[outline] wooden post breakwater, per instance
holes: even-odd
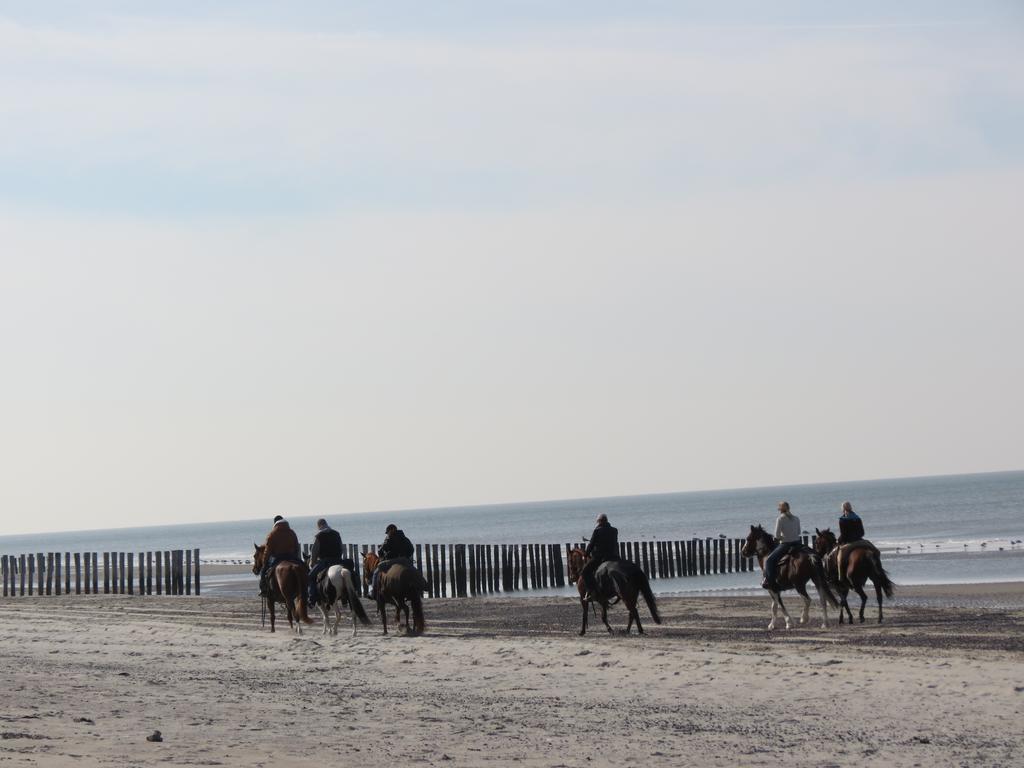
[[[103,552],[101,568],[99,553],[36,553],[0,556],[3,597],[33,595],[98,594],[102,571],[103,594],[152,595],[200,595],[200,564],[199,549],[132,552]],[[562,588],[568,584],[567,566],[569,550],[586,546],[581,542],[553,544],[416,544],[414,560],[428,582],[427,596],[432,598],[480,596]],[[741,554],[744,539],[721,537],[620,542],[620,555],[640,566],[651,580],[681,578],[754,571],[758,564]],[[362,554],[378,551],[376,545],[346,544],[344,554],[355,563],[357,581],[361,582]],[[303,546],[303,557],[308,557],[309,544]],[[804,545],[813,543],[804,535]]]
[[[62,553],[56,552],[0,556],[0,577],[3,597],[73,594],[100,594],[100,572],[104,594],[161,595],[200,595],[200,566],[199,549],[179,550],[159,552],[102,552],[102,566],[99,552]],[[156,566],[154,579],[154,554]]]
[[[583,542],[561,544],[417,544],[413,559],[428,583],[427,596],[433,598],[479,596],[537,590],[564,588],[568,583],[567,565],[569,551],[575,547],[586,548]],[[719,536],[692,539],[635,541],[620,542],[620,555],[640,566],[651,580],[702,576],[753,571],[758,569],[756,561],[740,554],[745,540]],[[377,551],[377,545],[346,544],[345,555],[355,563],[359,582],[363,554]],[[308,557],[309,545],[303,545],[303,558]],[[811,543],[808,537],[803,536],[805,546]]]

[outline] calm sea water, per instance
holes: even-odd
[[[378,543],[388,522],[396,522],[417,543],[550,543],[571,541],[590,534],[596,514],[606,512],[624,540],[678,539],[720,535],[743,537],[752,523],[772,524],[778,500],[788,500],[806,531],[835,526],[841,502],[849,499],[864,520],[867,536],[886,552],[886,563],[896,581],[909,584],[1024,580],[1024,544],[1012,543],[1024,539],[1024,472],[998,473],[774,487],[338,515],[329,518],[348,543]],[[130,551],[200,547],[203,561],[249,558],[253,541],[262,541],[271,521],[258,520],[0,537],[0,554],[45,551]],[[754,578],[750,573],[660,583],[661,590],[696,590],[749,587]],[[301,540],[312,540],[315,517],[288,515]]]

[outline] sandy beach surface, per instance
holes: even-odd
[[[566,598],[516,598],[427,601],[427,635],[381,637],[379,622],[352,636],[347,614],[339,635],[323,637],[319,623],[296,635],[261,629],[258,599],[100,596],[0,600],[3,702],[0,706],[0,766],[162,765],[289,766],[417,764],[442,766],[881,765],[1024,765],[1024,584],[905,588],[880,627],[869,604],[867,624],[820,630],[816,606],[809,625],[768,633],[765,598],[684,597],[659,600],[666,621],[642,638],[608,634],[598,626],[579,638],[579,605]],[[624,610],[613,609],[613,625],[624,628]],[[145,740],[156,729],[163,733],[160,744]]]

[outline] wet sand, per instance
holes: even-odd
[[[26,597],[0,602],[0,645],[4,653],[4,703],[0,710],[0,765],[161,765],[296,766],[407,763],[450,766],[743,765],[1024,765],[1024,584],[1011,584],[904,588],[879,627],[869,602],[868,623],[820,630],[816,605],[809,625],[768,633],[765,598],[707,597],[662,598],[663,626],[645,620],[646,637],[610,635],[598,624],[579,638],[579,605],[566,598],[507,598],[428,601],[425,637],[381,636],[377,621],[352,638],[347,614],[339,636],[321,636],[319,622],[301,636],[263,630],[256,598]],[[622,609],[613,609],[612,624],[621,630],[626,620]],[[156,728],[164,734],[162,744],[144,740]]]

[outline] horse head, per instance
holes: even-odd
[[[380,561],[379,557],[375,552],[368,551],[363,553],[362,558],[362,579],[364,586],[369,587],[371,583],[372,576]]]
[[[748,534],[741,550],[742,557],[751,557],[758,554],[759,550],[770,550],[774,538],[760,525],[751,525],[749,534]]]
[[[815,528],[816,536],[814,542],[814,548],[817,554],[824,556],[834,548],[836,543],[836,538],[832,531],[828,528],[821,530]]]
[[[265,545],[258,545],[254,543],[253,567],[252,571],[254,575],[259,575],[263,567],[265,558]]]
[[[575,583],[579,578],[580,573],[586,560],[585,552],[581,548],[577,547],[569,551],[567,558],[567,566],[569,583]]]

